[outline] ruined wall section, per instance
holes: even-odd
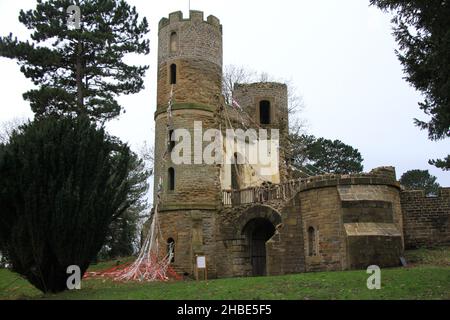
[[[258,130],[260,128],[267,129],[270,138],[270,129],[278,129],[280,142],[279,161],[280,179],[282,183],[288,180],[287,166],[285,161],[289,146],[288,142],[289,126],[288,103],[288,89],[286,84],[270,82],[260,82],[262,83],[242,84],[235,84],[233,92],[233,97],[239,104],[242,107],[243,111],[238,110],[229,112],[230,116],[235,122],[237,126],[241,127],[240,123],[244,122],[245,126]],[[270,101],[270,124],[260,124],[260,110],[259,106],[261,101]]]

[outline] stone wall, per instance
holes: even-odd
[[[220,201],[220,168],[216,165],[208,165],[204,163],[202,157],[204,148],[209,144],[205,142],[197,144],[193,141],[203,141],[202,136],[195,140],[194,122],[201,122],[203,133],[209,129],[218,127],[216,113],[220,98],[222,82],[222,26],[217,18],[210,16],[205,20],[201,11],[190,11],[190,17],[185,20],[181,12],[175,12],[160,21],[159,28],[157,109],[155,115],[155,175],[154,194],[156,198],[158,185],[161,177],[163,182],[162,203],[160,211],[172,210],[217,209]],[[169,135],[168,128],[167,110],[171,92],[173,93],[170,130],[184,129],[189,132],[191,139],[191,149],[190,164],[178,164],[173,162],[171,157],[177,150],[167,155]],[[168,168],[173,168],[175,172],[175,191],[168,190]],[[176,84],[172,85],[170,79],[170,64],[176,64]],[[172,46],[171,39],[175,33],[176,45]],[[199,152],[195,153],[196,144]],[[183,150],[186,154],[189,150]]]
[[[209,210],[172,210],[168,211],[159,212],[159,225],[162,237],[158,237],[161,255],[168,253],[169,248],[168,244],[170,239],[174,241],[174,258],[170,266],[180,275],[183,275],[191,278],[195,277],[196,256],[206,256],[207,272],[209,278],[217,278],[217,272],[216,268],[218,255],[216,255],[216,226],[217,212]],[[153,217],[144,224],[141,239],[141,246],[148,235]],[[204,273],[199,272],[200,279],[204,277]]]
[[[347,269],[365,269],[371,265],[376,265],[380,267],[395,267],[400,265],[400,258],[403,254],[403,246],[400,231],[396,228],[392,228],[392,225],[367,223],[369,224],[360,224],[355,226],[355,233],[346,232],[352,235],[347,237],[348,262]],[[357,234],[363,230],[364,234]]]
[[[405,191],[401,192],[401,201],[403,213],[404,227],[405,245],[407,249],[432,246],[444,244],[450,244],[450,188],[442,188],[437,197],[427,197],[423,191]]]
[[[191,11],[189,19],[184,19],[181,12],[170,13],[169,19],[164,18],[160,21],[158,39],[158,81],[157,104],[158,110],[166,110],[171,91],[170,76],[170,64],[176,64],[177,68],[176,84],[173,89],[173,99],[175,104],[192,103],[209,106],[217,106],[221,94],[223,49],[222,44],[222,28],[218,19],[210,15],[205,22],[203,18],[203,12]],[[174,51],[171,47],[171,37],[175,32],[177,45]]]
[[[158,78],[157,101],[157,108],[158,112],[166,111],[170,97],[172,88],[169,77],[171,64],[177,64],[177,83],[173,87],[173,101],[175,105],[194,103],[205,107],[212,106],[217,107],[218,103],[218,99],[221,91],[221,66],[216,65],[204,60],[196,59],[177,59],[163,62],[159,65]]]
[[[347,251],[347,269],[362,269],[374,264],[383,267],[391,267],[400,265],[400,258],[403,254],[402,215],[400,201],[399,188],[387,185],[354,185],[350,186],[338,186],[343,210],[343,219],[346,237]]]
[[[179,211],[173,211],[161,212],[159,216],[160,220],[160,227],[166,241],[171,238],[175,241],[173,268],[180,274],[186,274],[193,277],[195,272],[196,255],[206,255],[207,259],[207,268],[208,276],[212,278],[217,277],[216,267],[215,244],[215,215],[213,211],[199,210],[181,210]]]
[[[341,220],[342,212],[339,196],[336,187],[327,187],[325,188],[312,189],[300,193],[299,196],[303,226],[302,230],[305,246],[305,251],[306,271],[321,271],[342,270],[345,266],[345,257],[346,259],[342,219]],[[310,227],[314,229],[314,245],[312,253],[308,245],[310,240],[308,231]]]
[[[400,204],[399,185],[396,181],[394,168],[387,167],[376,169],[367,174],[343,175],[327,175],[314,177],[306,180],[300,187],[300,191],[297,196],[300,206],[299,214],[301,218],[306,271],[325,271],[361,268],[373,263],[383,266],[398,265],[400,257],[403,251],[402,226],[402,213]]]
[[[271,105],[271,124],[266,126],[269,128],[279,128],[285,131],[288,127],[288,108],[287,85],[282,83],[262,82],[264,83],[240,84],[235,84],[233,92],[233,97],[247,113],[253,117],[253,121],[259,124],[260,119],[259,114],[259,102],[263,100],[269,101]],[[260,126],[264,127],[267,125],[262,125]]]
[[[223,62],[222,47],[222,27],[218,18],[210,14],[205,21],[203,12],[199,11],[191,10],[189,18],[184,18],[181,11],[174,12],[169,14],[169,18],[162,18],[159,23],[159,30],[158,37],[159,41],[158,60],[162,61],[181,57],[186,58],[195,58],[205,60],[221,66]],[[173,32],[177,32],[178,44],[178,50],[174,51],[170,49],[170,37]]]
[[[379,168],[367,174],[345,175],[328,175],[313,177],[293,186],[297,190],[293,198],[273,200],[263,204],[251,204],[222,209],[218,214],[215,234],[217,242],[215,252],[218,277],[249,276],[253,274],[249,254],[249,243],[243,231],[247,222],[257,218],[265,218],[276,227],[275,235],[266,242],[266,266],[268,275],[277,275],[310,271],[328,271],[364,268],[371,264],[377,264],[384,267],[398,265],[403,251],[402,224],[402,213],[400,205],[399,185],[395,178],[394,168]],[[309,228],[314,228],[314,245],[310,246]]]
[[[192,138],[191,145],[191,164],[182,164],[176,165],[173,163],[171,154],[165,157],[164,155],[167,148],[168,136],[166,128],[167,126],[167,119],[165,114],[159,115],[156,120],[155,141],[155,179],[154,194],[156,198],[159,178],[162,177],[163,183],[163,191],[161,195],[162,205],[160,211],[180,209],[218,209],[220,202],[220,167],[217,165],[199,164],[195,164],[194,160],[203,160],[194,158],[194,121],[201,121],[204,131],[215,126],[213,114],[207,111],[188,109],[186,110],[175,110],[173,113],[173,123],[174,129],[179,128],[186,129],[190,134]],[[168,168],[174,168],[175,174],[175,190],[171,191],[168,190]],[[205,147],[209,143],[203,142],[202,147]],[[173,154],[179,153],[175,148]],[[204,153],[200,152],[199,157]]]
[[[291,199],[282,209],[282,224],[278,226],[274,236],[266,243],[267,255],[267,274],[273,276],[277,275],[290,274],[305,272],[305,256],[302,225],[302,217],[300,214],[300,203],[298,203],[297,199]]]
[[[217,265],[216,265],[218,277],[235,277],[252,276],[252,271],[251,261],[249,253],[249,241],[243,231],[247,224],[254,219],[261,218],[267,219],[276,227],[285,221],[285,215],[280,213],[285,203],[278,202],[270,205],[255,204],[230,208],[223,208],[218,214],[216,221],[216,248],[213,254],[216,256]],[[276,258],[274,261],[277,266],[282,265]],[[268,265],[268,271],[272,275],[271,269]],[[269,260],[273,258],[268,258],[268,264],[273,265]],[[270,243],[266,247],[270,252]]]

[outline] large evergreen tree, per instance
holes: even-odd
[[[429,121],[415,120],[417,125],[423,129],[428,129],[429,139],[438,140],[450,137],[450,0],[370,0],[370,3],[384,10],[390,10],[394,12],[393,22],[394,26],[394,35],[400,47],[396,53],[404,68],[406,75],[406,80],[425,96],[425,100],[419,104],[421,109],[430,117]],[[450,170],[450,155],[444,160],[430,161],[430,163],[446,170]]]
[[[358,150],[338,140],[330,140],[322,138],[317,138],[311,135],[299,135],[292,132],[290,136],[291,154],[291,162],[295,168],[307,175],[319,175],[325,173],[346,174],[363,172],[363,158]]]
[[[79,266],[83,274],[102,247],[111,221],[118,217],[132,204],[129,197],[131,184],[128,178],[132,156],[128,147],[115,141],[86,117],[66,118],[52,116],[37,120],[14,132],[7,145],[0,145],[0,251],[5,253],[14,271],[26,277],[34,286],[45,292],[58,292],[66,289],[67,267],[71,265]]]
[[[24,98],[30,102],[32,109],[38,117],[51,113],[64,114],[88,114],[91,120],[103,122],[120,115],[121,107],[115,98],[119,95],[139,92],[143,87],[143,76],[148,67],[127,64],[124,59],[128,53],[149,54],[149,41],[144,38],[148,32],[148,24],[145,18],[140,20],[135,7],[131,7],[123,0],[75,0],[50,0],[46,1],[38,0],[36,10],[20,11],[19,21],[32,31],[32,41],[21,42],[11,35],[0,38],[0,56],[17,60],[24,75],[39,87],[25,93]],[[80,29],[74,29],[68,26],[67,8],[74,4],[78,5],[81,10],[81,22]]]
[[[430,174],[428,170],[411,170],[406,172],[402,175],[400,179],[400,183],[408,190],[424,190],[427,195],[438,195],[438,190],[440,186],[437,182],[437,178]]]

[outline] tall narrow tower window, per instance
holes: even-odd
[[[260,120],[260,124],[267,125],[271,124],[271,105],[269,101],[265,100],[264,100],[260,102],[259,109]]]
[[[170,36],[170,52],[173,53],[177,52],[178,50],[178,37],[176,32],[172,32]]]
[[[177,80],[177,68],[176,64],[171,64],[170,69],[170,84],[176,84]]]
[[[309,227],[308,230],[308,250],[309,256],[316,256],[317,254],[316,245],[316,233],[314,228],[313,227]]]
[[[174,191],[175,189],[175,170],[173,168],[169,168],[168,173],[168,190],[170,191]]]
[[[169,132],[168,139],[168,146],[169,152],[172,152],[175,146],[174,134],[174,130],[170,130]]]

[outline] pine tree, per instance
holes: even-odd
[[[427,195],[437,195],[439,190],[440,186],[437,182],[437,178],[430,174],[428,170],[411,170],[404,173],[400,179],[400,183],[408,190],[424,190]]]
[[[317,138],[311,135],[302,135],[291,133],[290,137],[291,153],[291,161],[294,167],[298,169],[306,175],[319,175],[325,173],[345,174],[358,173],[363,171],[363,158],[358,150],[338,140],[330,140],[322,138]]]
[[[70,0],[38,0],[36,10],[20,11],[19,21],[32,31],[32,41],[21,42],[11,35],[0,38],[0,56],[17,60],[23,74],[37,85],[39,89],[32,89],[24,94],[24,98],[29,101],[37,117],[52,113],[70,115],[88,114],[91,120],[104,122],[120,115],[121,108],[116,99],[118,95],[136,93],[144,88],[143,77],[148,66],[129,65],[124,60],[127,54],[149,54],[149,41],[145,37],[149,30],[146,18],[140,19],[135,7],[131,7],[123,0],[75,0],[81,12],[81,20],[80,29],[75,29],[68,24],[69,15],[66,10],[75,3]]]

